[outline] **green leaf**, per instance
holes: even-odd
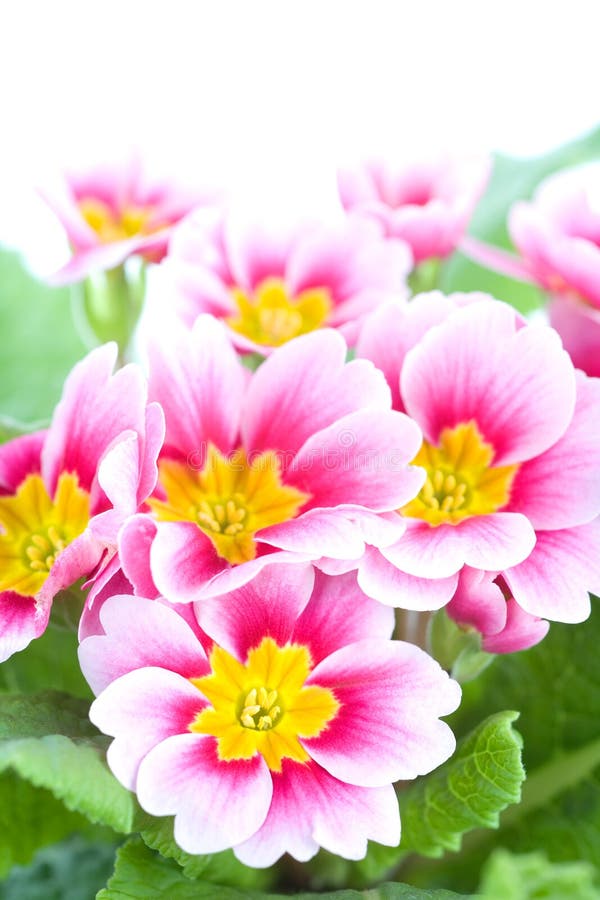
[[[236,887],[259,888],[264,889],[273,883],[273,874],[271,870],[249,868],[237,860],[231,850],[216,854],[192,855],[184,852],[175,842],[173,834],[173,817],[157,818],[144,814],[137,819],[136,826],[141,832],[141,836],[148,847],[157,850],[164,857],[175,860],[183,869],[184,874],[190,878],[198,878],[223,885],[232,885]]]
[[[167,860],[154,853],[137,838],[126,843],[118,852],[115,871],[106,888],[97,894],[97,900],[158,900],[163,897],[172,900],[213,900],[217,898],[221,900],[287,900],[284,894],[268,894],[252,890],[243,890],[188,879],[174,860]],[[422,890],[400,884],[386,884],[364,892],[346,890],[316,895],[312,893],[293,894],[296,900],[311,900],[317,895],[323,900],[452,900],[460,895],[444,890]]]
[[[491,244],[510,249],[511,245],[506,225],[507,211],[516,200],[529,198],[540,181],[554,172],[567,167],[597,160],[600,154],[600,128],[591,133],[542,157],[530,159],[518,159],[497,155],[489,186],[476,211],[470,229],[470,233]],[[485,291],[500,299],[507,301],[523,312],[527,312],[540,306],[544,299],[541,291],[536,287],[519,282],[482,267],[457,252],[444,266],[438,287],[444,291]]]
[[[528,651],[499,658],[478,680],[465,686],[463,706],[454,717],[453,727],[460,729],[484,710],[506,705],[520,706],[519,726],[524,740],[524,762],[528,773],[520,805],[509,808],[502,816],[498,833],[475,832],[467,839],[460,859],[448,859],[437,870],[428,872],[417,861],[403,871],[403,877],[421,875],[426,884],[447,883],[460,890],[473,890],[479,869],[496,845],[518,852],[544,851],[552,862],[588,861],[600,874],[600,656],[597,649],[600,630],[600,603],[594,600],[591,619],[580,626],[553,624],[548,636],[542,643]]]
[[[71,310],[71,292],[69,288],[53,289],[40,283],[27,272],[18,256],[5,250],[0,250],[0,333],[2,341],[0,391],[0,413],[21,422],[31,422],[48,418],[60,396],[64,379],[75,362],[84,355],[86,349],[74,326]]]
[[[114,867],[115,846],[110,844],[86,841],[80,836],[75,836],[53,846],[42,849],[36,856],[32,864],[26,867],[16,866],[0,885],[0,900],[88,900],[93,897],[110,875]]]
[[[513,854],[503,849],[497,849],[485,864],[478,895],[486,900],[530,900],[530,898],[544,898],[548,900],[598,900],[600,889],[594,868],[586,862],[560,863],[551,863],[543,853]]]
[[[105,753],[108,739],[98,733],[87,717],[89,703],[57,692],[46,692],[35,695],[0,695],[0,771],[3,775],[6,790],[0,791],[0,859],[5,869],[13,862],[26,862],[35,848],[63,837],[82,824],[80,813],[93,823],[107,826],[120,833],[131,833],[137,808],[134,796],[120,785],[105,765]],[[33,789],[42,789],[43,805],[36,809],[36,797],[39,792]],[[18,849],[22,844],[27,848],[23,853]]]
[[[92,693],[83,676],[77,660],[78,637],[74,631],[56,627],[52,622],[42,636],[34,641],[23,651],[17,653],[0,665],[0,692],[16,692],[31,693],[49,689],[59,690],[79,697],[92,699]],[[53,619],[61,601],[57,597],[54,602]]]

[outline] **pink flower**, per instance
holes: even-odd
[[[356,350],[381,366],[390,382],[397,385],[396,407],[405,409],[423,430],[425,441],[413,463],[424,467],[427,477],[418,498],[400,510],[408,528],[397,543],[378,549],[368,548],[360,568],[359,582],[366,593],[388,603],[414,609],[439,608],[449,601],[456,591],[460,571],[466,566],[501,577],[513,599],[531,616],[569,622],[583,621],[589,613],[588,591],[600,588],[600,569],[597,559],[600,482],[596,474],[600,443],[600,382],[575,371],[554,330],[543,326],[527,326],[511,307],[491,299],[467,303],[467,299],[431,294],[417,297],[408,308],[392,305],[376,313],[366,325]]]
[[[106,165],[82,172],[71,172],[65,175],[58,184],[40,189],[41,195],[59,219],[65,230],[73,251],[70,261],[52,277],[53,284],[69,283],[81,280],[94,271],[111,269],[119,265],[132,255],[139,255],[150,261],[159,261],[165,254],[172,227],[194,207],[216,202],[216,191],[193,191],[169,181],[150,181],[137,156],[133,156],[119,165]]]
[[[538,187],[532,202],[521,202],[514,205],[509,215],[509,229],[511,237],[523,258],[526,277],[536,282],[552,295],[549,311],[551,323],[557,329],[575,365],[593,376],[600,376],[600,209],[592,194],[592,183],[588,172],[575,170],[560,173],[548,179]]]
[[[178,226],[171,241],[165,273],[171,282],[179,314],[190,327],[199,313],[207,312],[224,320],[239,350],[265,353],[293,338],[325,326],[338,328],[350,343],[355,339],[359,322],[385,298],[407,295],[406,278],[412,263],[410,252],[404,244],[384,240],[376,227],[366,223],[344,221],[335,225],[303,223],[285,232],[254,224],[243,226],[232,217],[200,211]]]
[[[212,853],[231,847],[242,862],[255,867],[270,866],[286,851],[302,862],[312,858],[320,846],[350,859],[363,858],[368,838],[392,846],[400,841],[398,803],[391,783],[429,772],[452,754],[455,743],[451,730],[437,717],[451,713],[460,701],[460,689],[429,656],[413,645],[389,640],[393,624],[392,612],[363,596],[352,574],[330,578],[304,564],[266,567],[254,581],[222,598],[197,605],[200,633],[166,605],[135,597],[112,597],[100,611],[105,635],[88,638],[80,646],[80,664],[95,692],[100,692],[90,711],[92,722],[113,738],[107,761],[117,778],[136,793],[143,808],[154,816],[175,815],[175,840],[188,853]]]
[[[382,226],[387,236],[401,239],[410,245],[416,264],[430,258],[444,258],[453,252],[459,244],[468,225],[475,207],[487,183],[490,165],[487,158],[453,158],[449,156],[439,156],[406,164],[394,164],[380,160],[372,161],[354,169],[344,169],[339,172],[338,179],[341,200],[346,210],[376,221]]]
[[[163,415],[157,404],[146,404],[146,386],[140,371],[131,365],[112,375],[117,346],[107,345],[91,352],[69,375],[49,430],[15,439],[0,447],[0,659],[5,659],[45,632],[54,595],[94,571],[104,554],[105,563],[116,550],[118,530],[124,519],[137,510],[156,484],[156,458],[164,436]]]
[[[488,653],[506,653],[526,649],[540,642],[548,633],[549,623],[523,610],[512,597],[502,577],[494,577],[494,573],[488,573],[472,569],[466,566],[461,571],[456,591],[446,609],[448,615],[464,628],[474,629],[482,635],[481,648]]]
[[[120,555],[124,570],[178,603],[229,591],[253,578],[266,563],[326,557],[339,561],[358,560],[367,543],[379,546],[397,540],[405,525],[394,511],[415,496],[423,481],[423,472],[407,465],[420,447],[420,430],[406,415],[390,410],[390,393],[382,374],[365,360],[346,363],[347,348],[341,336],[328,328],[296,339],[277,349],[253,376],[240,362],[222,324],[210,316],[200,316],[191,332],[182,328],[150,345],[150,396],[162,405],[166,418],[166,442],[159,468],[159,488],[150,502],[154,522],[137,516],[130,524]],[[148,530],[154,530],[148,567],[140,561],[140,547],[148,545]]]

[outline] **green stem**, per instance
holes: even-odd
[[[96,342],[116,341],[119,348],[119,364],[123,365],[127,360],[131,341],[142,310],[145,290],[145,267],[135,273],[127,271],[125,263],[112,269],[92,274],[83,284],[83,317],[86,330]]]

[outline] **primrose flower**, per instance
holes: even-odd
[[[407,296],[406,278],[413,264],[410,252],[405,244],[384,240],[376,227],[368,223],[342,221],[334,225],[302,223],[284,233],[279,229],[265,230],[264,226],[243,225],[231,217],[200,211],[179,225],[170,244],[167,267],[177,309],[183,320],[190,326],[199,314],[208,312],[224,321],[239,350],[265,354],[295,337],[325,326],[339,329],[350,344],[357,334],[358,323],[384,299]]]
[[[423,483],[424,473],[408,465],[421,443],[419,428],[406,416],[390,409],[390,392],[382,374],[367,360],[346,362],[346,346],[341,336],[328,328],[296,339],[276,350],[252,376],[240,362],[222,324],[210,316],[200,316],[190,332],[182,328],[149,346],[150,376],[149,395],[163,407],[166,419],[165,445],[159,465],[159,484],[151,500],[152,525],[141,515],[128,524],[127,541],[119,550],[124,572],[142,568],[140,548],[148,543],[148,528],[156,530],[151,544],[149,568],[158,592],[179,603],[227,591],[253,578],[266,563],[289,561],[291,555],[306,559],[358,560],[367,543],[379,546],[397,540],[405,524],[393,511],[413,498]]]
[[[8,441],[0,450],[0,659],[4,660],[45,632],[54,596],[94,571],[103,556],[106,562],[116,550],[118,529],[125,518],[134,513],[153,488],[156,480],[156,459],[164,434],[162,413],[156,404],[146,405],[146,387],[141,371],[131,365],[112,375],[117,346],[107,345],[90,353],[69,375],[49,430]]]
[[[454,251],[463,237],[475,207],[487,183],[490,165],[487,158],[453,158],[447,155],[416,160],[405,164],[374,160],[355,168],[342,169],[337,176],[341,201],[347,211],[378,222],[387,236],[401,239],[410,245],[416,264],[431,258],[444,258]]]
[[[217,197],[214,191],[194,191],[169,181],[151,181],[135,155],[118,166],[106,165],[82,172],[68,172],[57,183],[40,189],[40,194],[64,227],[73,252],[70,261],[52,277],[53,283],[61,284],[79,281],[96,271],[115,268],[134,254],[153,262],[160,261],[165,254],[172,227],[195,207],[215,202]]]
[[[559,333],[575,365],[593,376],[600,376],[600,206],[598,202],[598,169],[594,183],[589,170],[561,172],[541,183],[531,202],[519,202],[512,207],[509,217],[509,232],[523,259],[525,277],[536,282],[552,295],[549,309],[550,321]]]
[[[187,624],[173,608],[143,598],[117,595],[104,602],[100,615],[105,634],[85,639],[80,646],[80,665],[97,696],[89,716],[103,732],[115,737],[108,751],[108,763],[119,781],[135,792],[142,807],[153,815],[174,815],[175,840],[187,853],[210,853],[233,847],[237,857],[247,865],[266,868],[286,852],[303,862],[314,856],[320,846],[349,859],[364,857],[368,839],[397,846],[400,836],[398,805],[392,783],[425,774],[448,758],[456,746],[451,730],[437,717],[451,713],[460,702],[460,689],[432,658],[414,645],[388,640],[393,627],[393,612],[363,596],[352,573],[331,578],[305,564],[269,566],[251,583],[221,598],[196,605],[201,632]]]
[[[421,427],[425,441],[412,463],[423,467],[427,478],[418,496],[399,510],[408,528],[400,540],[377,551],[369,547],[361,564],[359,583],[368,594],[391,604],[416,609],[434,609],[447,603],[456,591],[459,573],[466,566],[502,577],[498,584],[531,616],[569,622],[582,621],[590,612],[587,590],[600,588],[597,517],[600,513],[600,482],[596,473],[600,439],[600,381],[576,372],[555,331],[545,326],[527,325],[512,308],[491,298],[469,302],[468,296],[446,297],[436,294],[418,296],[408,308],[391,305],[375,314],[364,328],[357,354],[371,358],[397,386],[396,405],[406,410]]]

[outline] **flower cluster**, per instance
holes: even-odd
[[[590,613],[589,591],[600,592],[600,380],[577,369],[552,327],[529,323],[510,306],[485,294],[410,293],[408,283],[423,261],[443,259],[460,246],[488,166],[437,160],[401,171],[375,164],[340,175],[341,201],[349,214],[332,224],[302,222],[287,233],[241,223],[218,207],[196,209],[165,237],[184,209],[165,195],[92,180],[71,185],[76,207],[60,206],[75,251],[64,277],[122,264],[129,253],[159,259],[173,315],[168,328],[146,330],[146,374],[133,363],[113,373],[117,350],[112,343],[93,350],[72,372],[48,430],[15,439],[0,448],[0,651],[4,660],[40,635],[68,590],[87,588],[79,624],[80,666],[96,696],[90,718],[112,741],[107,755],[110,768],[149,814],[175,816],[175,840],[188,853],[213,853],[230,847],[247,866],[268,867],[286,852],[305,862],[321,847],[353,860],[364,856],[368,839],[395,846],[401,837],[395,784],[430,772],[454,753],[454,736],[443,718],[460,704],[460,686],[427,651],[394,634],[396,607],[427,619],[438,610],[490,655],[524,649],[543,639],[552,621],[581,622]],[[585,291],[587,306],[598,300],[584,281],[596,262],[573,233],[576,201],[555,214],[591,268],[571,266],[567,244],[555,251],[547,229],[526,207],[514,210],[514,235],[540,280],[552,291]]]

